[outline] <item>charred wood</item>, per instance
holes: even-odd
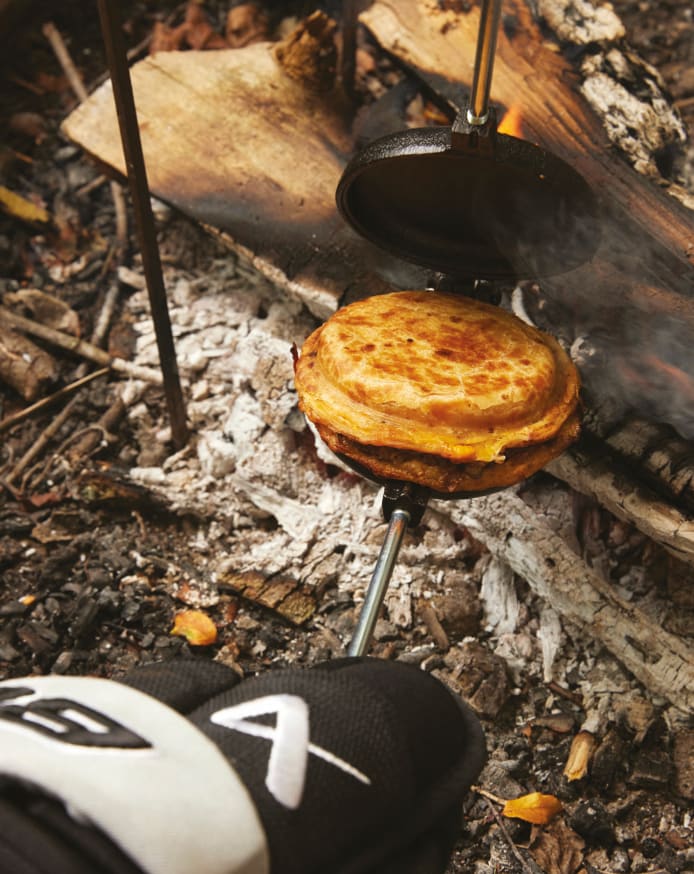
[[[629,419],[607,437],[606,443],[628,463],[636,465],[645,476],[654,489],[663,494],[689,511],[694,511],[694,447],[691,442],[683,439],[669,426],[638,419]]]

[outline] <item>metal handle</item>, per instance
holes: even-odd
[[[486,124],[489,114],[489,101],[493,68],[495,56],[501,9],[501,0],[482,0],[472,87],[470,98],[470,104],[467,110],[467,120],[470,125],[479,126]]]
[[[362,607],[356,629],[348,649],[348,656],[361,656],[365,654],[370,643],[384,596],[388,586],[402,541],[410,520],[410,513],[406,510],[399,508],[393,511],[382,547],[367,590],[365,601]]]

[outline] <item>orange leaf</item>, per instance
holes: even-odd
[[[502,812],[506,817],[517,818],[538,825],[544,825],[551,821],[554,816],[561,811],[562,805],[559,799],[552,795],[534,792],[505,802]]]
[[[193,610],[187,610],[176,614],[171,634],[185,637],[189,644],[196,646],[205,646],[213,644],[217,638],[217,629],[213,621],[204,612]]]

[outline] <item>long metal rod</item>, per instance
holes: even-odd
[[[495,56],[501,9],[501,0],[482,0],[472,87],[470,99],[470,105],[467,111],[467,120],[469,124],[477,126],[483,125],[487,121],[489,114],[489,102],[493,69]]]
[[[366,598],[361,610],[356,630],[348,648],[348,656],[363,656],[368,649],[399,550],[410,520],[410,513],[406,510],[397,508],[393,511],[382,547],[367,591]]]
[[[182,393],[161,265],[131,82],[117,0],[98,0],[98,5],[102,32],[113,90],[135,220],[135,228],[141,253],[160,359],[165,394],[172,434],[172,441],[176,449],[181,449],[188,440],[185,406]]]
[[[342,22],[342,44],[340,64],[342,85],[348,96],[353,97],[355,93],[355,83],[358,15],[358,0],[342,0],[341,14]]]

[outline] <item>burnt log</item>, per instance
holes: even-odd
[[[619,659],[626,668],[650,690],[662,696],[684,711],[689,711],[694,703],[694,661],[691,650],[683,640],[665,631],[638,608],[618,596],[609,584],[580,560],[559,535],[552,531],[521,498],[507,490],[500,493],[454,504],[439,505],[440,511],[464,526],[498,558],[507,564],[528,583],[530,587],[566,619],[577,624],[583,631],[599,641]]]

